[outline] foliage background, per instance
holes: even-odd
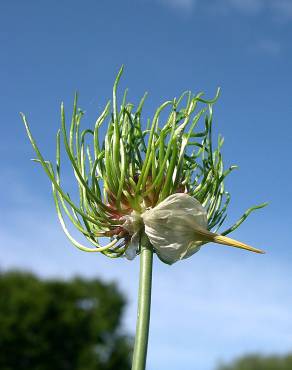
[[[0,369],[5,370],[49,370],[53,369],[62,370],[125,370],[130,369],[132,344],[130,338],[123,334],[121,328],[121,319],[125,304],[125,299],[117,289],[115,284],[104,283],[99,280],[88,280],[76,278],[69,281],[51,280],[41,280],[31,274],[16,272],[10,272],[0,275],[0,289],[2,298],[0,302]]]
[[[268,356],[264,357],[259,355],[250,355],[242,357],[239,359],[234,361],[229,365],[219,366],[218,370],[287,370],[291,369],[292,363],[292,354],[284,356]]]

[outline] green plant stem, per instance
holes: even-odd
[[[136,333],[133,357],[132,366],[132,370],[145,370],[147,353],[148,342],[149,326],[150,318],[151,296],[152,274],[153,249],[145,233],[141,239],[140,268],[139,288],[138,301],[138,311],[136,329]]]

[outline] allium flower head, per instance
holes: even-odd
[[[224,180],[236,166],[224,169],[221,150],[224,140],[220,135],[215,148],[212,142],[212,129],[213,107],[219,96],[219,90],[213,99],[205,99],[202,92],[195,95],[188,91],[183,93],[179,98],[167,101],[158,107],[153,117],[145,122],[142,117],[142,110],[146,96],[145,94],[136,108],[127,101],[127,89],[124,94],[120,105],[117,101],[117,87],[124,68],[121,68],[114,84],[112,101],[107,104],[92,127],[84,130],[80,124],[84,114],[79,108],[76,94],[69,128],[66,124],[64,105],[61,105],[61,128],[57,134],[56,165],[44,159],[32,135],[24,115],[22,115],[28,136],[37,156],[36,161],[40,163],[51,181],[57,213],[63,230],[72,243],[79,249],[90,252],[100,252],[109,257],[127,256],[130,260],[139,254],[139,241],[143,232],[147,235],[154,249],[161,260],[170,264],[180,259],[188,257],[199,250],[200,246],[211,241],[259,252],[258,250],[224,236],[237,228],[253,210],[263,207],[265,203],[248,209],[235,224],[219,234],[218,230],[225,221],[230,197],[224,186]],[[60,176],[61,163],[60,159],[61,137],[66,154],[72,166],[79,192],[79,201],[74,201],[63,188]],[[85,246],[73,238],[66,226],[64,216],[77,228],[92,245],[92,247]],[[106,237],[110,239],[108,245],[101,245],[98,239]],[[107,125],[105,137],[100,138],[100,132],[103,125]]]

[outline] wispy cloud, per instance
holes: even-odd
[[[201,7],[206,7],[210,11],[215,12],[219,15],[222,14],[226,14],[234,12],[238,12],[245,15],[257,15],[266,12],[273,18],[284,20],[288,20],[292,18],[292,0],[212,0],[207,3],[200,0],[158,0],[171,8],[187,11],[191,10],[197,5]]]
[[[225,2],[225,6],[228,6],[232,8],[237,9],[243,12],[248,13],[257,13],[262,10],[265,5],[263,0],[226,0]]]
[[[272,17],[283,18],[288,19],[292,17],[292,0],[225,0],[225,3],[231,7],[245,13],[252,13],[256,14],[267,11]]]
[[[292,1],[290,0],[271,0],[271,9],[275,11],[276,16],[281,20],[288,20],[292,19]]]
[[[160,0],[160,2],[164,3],[164,4],[173,8],[177,10],[180,10],[185,12],[190,11],[193,9],[196,3],[196,0]]]
[[[281,51],[281,44],[278,42],[274,40],[268,39],[264,39],[259,41],[256,48],[257,48],[257,50],[263,53],[271,55],[278,55]]]

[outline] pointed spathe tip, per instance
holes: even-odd
[[[242,249],[256,253],[261,254],[265,254],[266,252],[260,249],[255,248],[249,245],[236,240],[225,236],[213,233],[207,230],[196,230],[197,233],[203,237],[203,239],[209,242],[212,242],[224,245]]]

